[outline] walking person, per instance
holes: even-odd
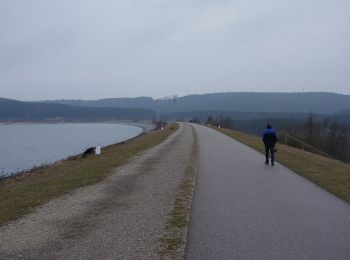
[[[275,145],[277,141],[277,138],[275,129],[273,129],[270,123],[268,123],[265,130],[264,130],[262,139],[265,145],[265,153],[266,157],[265,164],[269,164],[269,152],[271,155],[271,163],[272,167],[274,165],[274,161]]]

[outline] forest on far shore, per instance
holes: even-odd
[[[0,99],[0,121],[5,122],[14,122],[37,121],[72,121],[87,122],[91,121],[96,122],[100,121],[117,120],[153,120],[156,116],[154,111],[147,109],[119,108],[115,108],[103,107],[99,108],[87,107],[82,107],[69,105],[32,102],[27,102],[5,99]]]

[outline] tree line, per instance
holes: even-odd
[[[310,113],[306,119],[291,119],[281,118],[263,119],[241,120],[235,120],[227,116],[223,116],[215,117],[209,114],[205,123],[214,126],[236,130],[249,133],[260,136],[269,121],[273,127],[277,129],[278,137],[279,142],[284,142],[286,133],[326,153],[335,158],[345,162],[350,162],[350,125],[342,122],[335,118],[324,118],[321,120]],[[294,146],[300,148],[300,144],[292,140],[288,140],[288,145]],[[197,118],[194,118],[190,121],[199,123],[202,121]]]
[[[311,113],[305,121],[298,125],[284,129],[281,129],[281,134],[287,133],[322,151],[328,154],[333,157],[345,162],[350,162],[350,125],[343,123],[336,119],[332,119],[326,118],[324,120],[320,121],[315,120],[314,116]],[[298,145],[292,142],[292,145],[296,146]]]
[[[4,99],[0,99],[0,121],[10,122],[27,121],[94,121],[117,120],[151,120],[157,117],[154,111],[147,109],[115,108],[105,107],[101,108],[73,106],[69,105],[55,104],[31,102],[24,102]]]

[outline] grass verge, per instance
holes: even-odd
[[[101,155],[84,157],[78,156],[58,162],[50,166],[36,169],[31,172],[10,178],[0,180],[0,226],[33,211],[33,209],[47,202],[52,199],[67,193],[77,188],[98,182],[111,173],[112,169],[125,163],[133,156],[138,153],[156,145],[162,142],[178,128],[178,125],[168,127],[163,131],[156,131],[141,135],[128,141],[113,145],[104,148]]]
[[[277,142],[277,146],[278,151],[276,155],[276,160],[290,169],[318,185],[334,194],[340,198],[350,203],[350,165],[339,161],[330,159],[313,153],[308,152],[289,146]],[[265,153],[263,144],[261,138],[237,131],[226,129],[213,128],[220,132],[235,139],[240,142],[245,144],[264,154]]]
[[[162,259],[184,259],[185,249],[187,238],[187,234],[189,222],[190,209],[191,209],[198,166],[198,148],[197,137],[194,129],[192,126],[193,141],[191,157],[189,161],[183,178],[180,184],[179,189],[175,197],[174,208],[171,213],[169,222],[167,226],[166,235],[161,240],[161,248],[159,253]]]

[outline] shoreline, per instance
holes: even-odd
[[[16,122],[6,123],[0,122],[0,125],[5,125],[29,124],[37,125],[44,124],[99,124],[97,123],[106,124],[115,124],[132,126],[140,128],[142,131],[138,134],[122,141],[114,143],[109,144],[101,147],[101,153],[105,149],[109,147],[123,143],[134,139],[142,135],[150,132],[155,129],[155,125],[150,123],[124,122],[112,122],[87,122],[83,123],[77,122],[48,122],[50,123],[42,122]],[[83,155],[84,151],[82,150],[80,153],[68,155],[69,156],[59,159],[55,160],[51,162],[34,165],[30,168],[19,170],[14,172],[10,172],[0,171],[0,180],[8,179],[32,173],[37,171],[43,169],[57,165],[65,162],[66,161],[73,160]]]
[[[154,130],[155,130],[156,126],[154,124],[150,123],[149,124],[147,123],[140,123],[135,122],[131,123],[117,123],[123,125],[128,125],[138,127],[142,129],[144,131],[141,134],[150,132]]]
[[[0,226],[23,216],[34,211],[49,201],[71,192],[79,188],[92,185],[100,182],[112,174],[114,169],[118,169],[136,155],[163,142],[179,128],[177,127],[168,127],[163,131],[154,131],[139,136],[127,141],[106,147],[103,153],[97,156],[77,156],[68,160],[64,160],[53,165],[51,167],[41,168],[28,174],[18,175],[12,178],[0,180],[0,202],[2,210],[0,212]]]

